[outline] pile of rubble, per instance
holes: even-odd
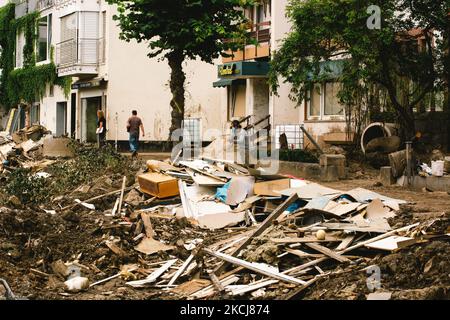
[[[406,213],[406,201],[388,197],[363,188],[341,191],[295,177],[268,174],[262,169],[257,169],[227,161],[204,158],[186,161],[149,161],[139,170],[130,168],[121,173],[99,175],[94,179],[34,207],[0,208],[0,225],[6,232],[0,239],[0,270],[17,296],[27,294],[28,298],[113,299],[117,298],[204,299],[222,298],[285,299],[304,297],[313,299],[326,297],[324,281],[357,274],[359,287],[348,295],[359,299],[379,297],[380,286],[374,283],[372,290],[360,279],[366,269],[393,253],[431,246],[448,246],[450,231],[450,217],[445,215],[417,221]],[[449,251],[443,250],[441,260],[425,261],[428,272],[441,269],[441,261],[448,260]],[[441,288],[450,288],[449,276],[439,272]],[[22,278],[18,279],[20,269]]]

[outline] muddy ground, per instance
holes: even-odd
[[[94,282],[119,273],[122,265],[137,263],[150,266],[152,262],[170,259],[168,253],[160,253],[150,257],[143,257],[135,251],[132,231],[125,225],[120,225],[101,211],[90,211],[79,207],[64,214],[50,214],[36,208],[11,209],[4,207],[0,209],[0,278],[4,278],[17,296],[29,299],[177,299],[184,297],[160,288],[135,289],[125,285],[126,278],[120,277],[76,294],[69,294],[64,289],[64,279],[53,272],[52,261],[78,261],[84,275]],[[329,266],[334,270],[342,273],[325,277],[294,297],[298,299],[365,299],[369,291],[367,284],[368,273],[362,268],[377,265],[381,272],[381,291],[392,291],[392,299],[450,299],[450,243],[446,240],[436,240],[407,248],[393,254],[362,252],[363,258],[354,266]],[[392,224],[402,226],[417,220],[421,221],[450,213],[450,194],[439,192],[418,192],[395,186],[386,187],[378,185],[375,173],[371,172],[364,177],[323,184],[337,189],[348,190],[357,187],[363,187],[391,197],[407,200],[410,204],[403,208]],[[191,225],[185,219],[152,219],[157,238],[177,247],[175,254],[179,259],[185,259],[190,255],[183,245],[186,239],[202,238],[207,246],[230,236],[226,231],[209,232]],[[269,287],[262,299],[283,298],[295,289],[290,285],[279,284]],[[120,239],[120,248],[127,254],[122,256],[114,253],[105,244],[106,240]],[[115,198],[106,198],[98,205],[104,210],[111,207]],[[448,228],[448,218],[443,228]],[[327,270],[326,264],[322,269]]]

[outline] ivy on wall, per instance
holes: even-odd
[[[0,45],[2,49],[0,55],[0,67],[3,71],[0,80],[0,103],[7,108],[13,107],[20,103],[25,103],[30,104],[44,98],[47,85],[57,85],[62,88],[66,97],[70,95],[72,77],[57,77],[57,73],[56,66],[53,61],[53,47],[51,51],[51,62],[47,64],[36,65],[36,56],[37,24],[39,17],[39,12],[33,12],[17,19],[14,18],[14,4],[8,4],[0,9]],[[25,42],[23,49],[23,67],[14,69],[15,61],[15,55],[16,35],[23,31]]]
[[[0,78],[0,105],[7,106],[11,106],[12,103],[9,99],[6,88],[8,83],[9,74],[14,68],[15,47],[16,35],[14,20],[15,16],[15,8],[14,4],[8,4],[1,8],[0,9],[0,69],[2,70]]]

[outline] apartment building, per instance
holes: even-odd
[[[272,94],[267,82],[271,54],[280,46],[280,42],[290,30],[291,26],[286,17],[286,7],[289,0],[262,0],[253,8],[245,9],[246,16],[253,22],[250,29],[252,38],[259,44],[248,44],[243,51],[229,52],[233,57],[223,58],[216,71],[218,78],[212,85],[221,91],[222,111],[222,117],[230,121],[235,119],[243,120],[243,127],[248,126],[256,129],[269,128],[274,136],[277,147],[279,147],[278,137],[283,133],[287,135],[289,147],[294,148],[303,148],[305,144],[301,125],[321,144],[328,142],[338,142],[345,143],[348,139],[346,132],[346,124],[343,106],[339,104],[336,94],[338,90],[338,83],[332,82],[320,85],[322,90],[312,90],[310,100],[304,101],[298,105],[289,99],[290,85],[280,81],[279,96]],[[339,71],[339,60],[330,67]]]
[[[126,42],[119,39],[120,30],[113,18],[116,8],[107,4],[105,0],[29,0],[16,3],[16,19],[35,11],[40,12],[36,50],[36,65],[46,64],[54,59],[59,77],[72,77],[72,83],[69,97],[57,86],[48,86],[43,98],[32,105],[29,114],[30,122],[41,124],[58,136],[67,134],[83,141],[90,142],[96,141],[96,112],[101,109],[106,113],[107,123],[107,140],[125,143],[129,139],[125,124],[132,110],[137,110],[138,114],[143,120],[146,136],[142,139],[148,143],[168,140],[171,115],[170,103],[171,95],[169,85],[170,69],[167,62],[147,58],[148,49],[145,44],[134,42]],[[220,93],[210,85],[216,78],[214,65],[198,61],[187,61],[183,67],[187,77],[186,90],[185,125],[195,139],[201,139],[200,133],[209,129],[223,129],[223,123],[219,113],[210,111],[220,105]],[[23,67],[23,58],[24,34],[17,34],[16,52],[16,68]]]

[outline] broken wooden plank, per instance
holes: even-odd
[[[302,238],[294,237],[286,237],[284,238],[270,238],[270,241],[276,243],[280,244],[301,243],[314,243],[316,242],[321,243],[336,242],[340,242],[340,240],[335,238],[331,239],[319,240],[315,237],[306,237]]]
[[[336,247],[335,251],[338,251],[346,249],[354,240],[356,236],[354,235],[348,235],[348,236],[344,238],[340,244]]]
[[[290,283],[297,284],[305,284],[306,282],[284,274],[278,272],[274,272],[260,267],[254,264],[223,253],[219,253],[203,247],[203,251],[227,262],[241,266],[248,269],[262,274],[276,279]]]
[[[120,216],[121,213],[122,205],[123,201],[124,193],[126,185],[126,176],[123,177],[121,192],[119,200],[119,204],[118,209],[117,211]]]
[[[193,293],[189,296],[195,299],[200,299],[208,297],[214,294],[214,285],[210,285]],[[230,275],[220,280],[220,282],[222,286],[226,286],[236,282],[240,279],[238,277],[234,275]]]
[[[410,225],[397,229],[390,231],[386,233],[356,244],[336,253],[341,254],[348,252],[366,245],[367,244],[386,238],[399,232],[402,232],[407,231],[419,225],[421,223],[416,223],[411,225]],[[291,273],[310,267],[327,260],[328,258],[329,257],[324,257],[312,261],[302,265],[294,267],[284,272],[288,274]]]
[[[350,262],[350,260],[349,259],[338,254],[328,248],[322,246],[316,243],[305,243],[305,245],[334,259],[340,262]]]
[[[154,236],[154,232],[151,221],[149,215],[145,212],[141,212],[141,218],[144,224],[145,232],[146,236],[149,238],[153,238]]]
[[[221,294],[225,292],[225,288],[224,287],[220,282],[220,281],[213,271],[212,270],[208,270],[208,274],[214,286],[217,290],[219,294]]]
[[[195,254],[191,254],[188,258],[183,264],[177,271],[173,277],[171,279],[168,284],[171,285],[173,285],[176,281],[187,268],[191,263],[195,257]]]
[[[256,237],[260,235],[271,225],[273,221],[279,217],[290,205],[298,199],[298,195],[295,193],[290,196],[279,206],[268,216],[250,236],[239,246],[231,253],[231,256],[234,257],[238,255],[240,251],[248,246],[252,241]],[[222,263],[216,270],[216,273],[220,273],[224,270],[227,265],[226,263]]]
[[[245,293],[255,291],[261,288],[274,284],[279,282],[279,280],[267,279],[263,279],[261,280],[256,282],[242,287],[243,288],[234,289],[230,288],[231,290],[231,294],[234,296],[245,294]]]
[[[294,249],[287,248],[285,249],[287,253],[293,254],[301,258],[320,258],[324,256],[323,254],[313,254],[307,253],[303,251]]]
[[[382,250],[394,252],[400,249],[411,245],[417,243],[417,240],[413,238],[408,237],[396,236],[390,236],[390,237],[370,243],[365,245],[365,246],[369,248]]]
[[[110,241],[106,241],[105,243],[108,248],[115,254],[121,257],[126,257],[127,255],[127,253],[122,249],[112,242]]]
[[[42,277],[49,278],[50,276],[50,274],[48,274],[39,270],[31,268],[30,267],[30,272],[31,272],[37,275]]]
[[[121,189],[120,189],[108,193],[91,198],[83,201],[81,202],[87,203],[109,196],[119,193],[123,190]],[[65,207],[61,208],[61,211],[65,211],[66,210],[71,209],[79,205],[81,203],[74,203],[76,204],[69,205]],[[133,186],[126,188],[125,191],[128,191],[134,188],[134,186]]]
[[[131,286],[134,287],[141,287],[151,283],[155,281],[165,272],[179,259],[173,259],[168,261],[162,266],[156,270],[145,279],[127,282],[126,284]]]

